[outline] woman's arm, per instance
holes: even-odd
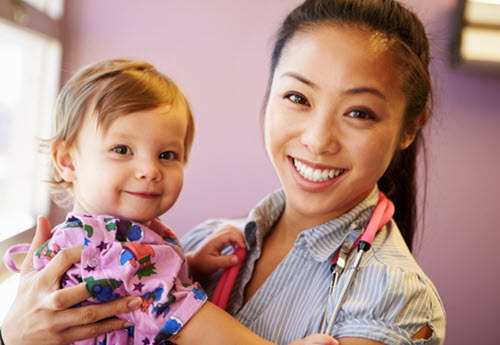
[[[34,270],[32,257],[37,249],[50,238],[50,225],[47,219],[43,217],[38,218],[36,233],[27,256],[21,268],[21,276],[16,298],[7,315],[2,326],[2,337],[6,345],[27,344],[67,344],[114,330],[131,326],[123,320],[115,318],[107,319],[112,316],[138,309],[141,303],[141,297],[129,297],[106,303],[78,308],[69,308],[74,305],[90,297],[84,284],[60,290],[59,281],[64,272],[74,263],[79,261],[81,254],[82,246],[75,246],[62,250],[47,266],[43,271]]]
[[[274,344],[261,338],[246,328],[227,313],[210,302],[206,302],[201,308],[186,324],[177,335],[170,340],[179,345],[200,344],[208,345],[209,344],[242,345],[271,345]],[[317,334],[292,342],[290,345],[338,345],[337,341],[329,336]]]

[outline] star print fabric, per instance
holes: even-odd
[[[65,222],[52,229],[52,238],[39,248],[34,257],[35,268],[41,270],[63,248],[78,244],[83,244],[81,262],[71,267],[61,279],[61,288],[85,283],[91,297],[77,306],[106,302],[130,295],[142,296],[143,302],[140,310],[117,316],[135,325],[129,329],[110,332],[97,338],[80,341],[74,344],[169,344],[169,339],[180,331],[185,323],[194,315],[206,300],[207,296],[198,283],[192,282],[183,251],[174,233],[158,220],[153,220],[149,228],[141,224],[108,216],[94,216],[69,213]]]

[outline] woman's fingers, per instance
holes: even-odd
[[[323,334],[314,334],[308,336],[303,339],[296,340],[289,344],[290,345],[337,345],[339,344],[338,340],[335,339],[327,335]]]
[[[47,286],[52,285],[58,288],[60,279],[67,270],[75,263],[79,262],[81,258],[82,249],[82,245],[76,245],[61,250],[47,265],[41,272],[40,280],[47,284]]]
[[[46,300],[45,307],[51,310],[67,310],[62,317],[66,319],[65,323],[72,325],[78,325],[91,323],[113,316],[131,311],[139,308],[142,302],[142,298],[137,296],[132,296],[105,303],[80,307],[76,308],[68,309],[78,303],[89,298],[90,296],[84,283],[56,291]]]
[[[84,327],[117,315],[126,313],[139,308],[141,305],[142,301],[141,297],[135,296],[130,296],[126,298],[118,299],[114,301],[75,308],[71,308],[61,312],[57,316],[60,320],[54,322],[60,321],[65,327],[63,328],[70,330],[70,327],[73,331],[77,328],[88,329],[88,327]],[[112,329],[122,328],[125,321],[121,319],[121,321],[113,323],[113,326],[104,326],[107,327],[115,327]],[[92,335],[84,334],[88,337]]]
[[[113,318],[96,323],[82,326],[74,327],[67,330],[64,335],[64,338],[67,343],[72,343],[78,340],[89,338],[93,338],[101,334],[124,328],[131,326],[132,325],[121,319]]]
[[[46,297],[45,302],[45,308],[52,310],[65,310],[91,297],[84,283],[81,284],[56,291]],[[76,321],[74,324],[78,324]]]
[[[70,309],[66,310],[54,315],[53,325],[58,325],[54,328],[59,329],[57,332],[63,343],[72,343],[78,340],[88,338],[92,338],[104,333],[132,326],[132,324],[122,319],[117,318],[113,318],[113,316],[125,313],[139,308],[142,302],[140,297],[136,296],[134,297],[129,297],[110,302]]]
[[[33,264],[33,260],[31,259],[38,248],[44,244],[51,236],[51,229],[49,221],[44,216],[39,216],[37,219],[37,225],[34,237],[27,255],[22,265],[20,270],[22,275],[26,273],[34,270]]]

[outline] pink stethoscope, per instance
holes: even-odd
[[[358,270],[363,254],[370,249],[376,233],[390,221],[394,214],[395,209],[394,205],[383,193],[379,191],[379,200],[367,227],[363,231],[356,241],[350,247],[347,238],[344,242],[333,258],[331,268],[332,272],[332,276],[329,289],[329,298],[334,290],[344,269],[349,253],[357,246],[357,252],[351,267],[347,272],[347,281],[340,293],[339,301],[333,311],[328,326],[325,331],[326,322],[328,311],[328,300],[325,307],[320,332],[327,334],[331,334],[332,329],[346,295]],[[225,311],[228,300],[239,270],[246,254],[246,249],[238,247],[234,250],[233,254],[238,256],[238,264],[224,270],[220,278],[211,301]]]

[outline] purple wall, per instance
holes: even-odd
[[[66,2],[64,66],[64,79],[78,67],[104,58],[125,57],[146,59],[176,80],[191,101],[195,116],[197,131],[191,162],[186,172],[185,187],[177,205],[162,218],[180,234],[206,218],[243,216],[263,196],[279,185],[265,154],[260,127],[260,109],[266,83],[272,36],[285,14],[301,0],[260,0],[246,1],[216,0],[175,1],[151,0],[139,7],[138,2],[88,0]],[[436,106],[432,130],[428,132],[429,170],[428,194],[425,215],[425,232],[416,251],[417,260],[435,283],[443,299],[448,315],[448,334],[446,345],[474,344],[491,345],[500,343],[500,336],[496,330],[496,310],[500,305],[498,255],[500,235],[496,217],[500,211],[500,185],[498,181],[500,140],[496,132],[500,129],[500,73],[478,74],[450,69],[445,62],[455,0],[406,0],[427,25],[433,45]]]

